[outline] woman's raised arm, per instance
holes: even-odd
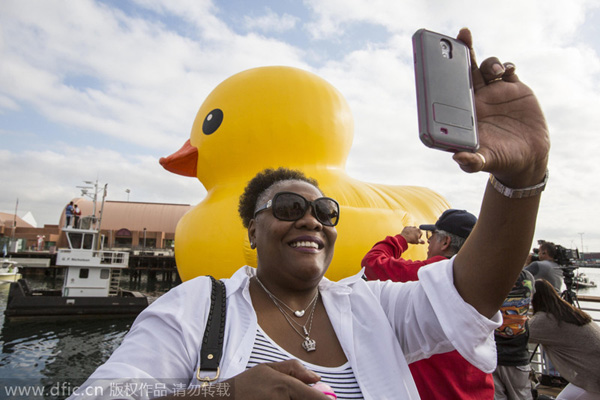
[[[510,63],[502,63],[496,58],[488,58],[478,66],[472,48],[471,32],[463,28],[457,37],[471,48],[472,70],[480,144],[479,154],[463,152],[454,154],[454,158],[465,172],[487,171],[495,178],[488,181],[477,224],[463,247],[456,257],[454,273],[455,285],[462,297],[484,315],[490,317],[497,311],[516,280],[526,258],[532,242],[540,199],[540,191],[546,178],[550,144],[546,122],[538,102],[532,90],[520,81],[515,73],[515,66]]]

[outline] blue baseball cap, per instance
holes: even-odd
[[[435,224],[436,225],[429,225],[425,224],[419,226],[420,229],[429,231],[442,230],[466,239],[472,231],[473,227],[477,221],[477,218],[472,214],[465,210],[449,209],[444,211]]]

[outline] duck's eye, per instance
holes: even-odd
[[[223,120],[223,114],[222,110],[218,109],[214,109],[206,116],[203,123],[202,130],[204,134],[209,135],[213,133],[218,129],[221,124]]]

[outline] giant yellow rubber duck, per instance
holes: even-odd
[[[208,192],[205,199],[180,219],[176,229],[175,252],[179,274],[184,281],[200,275],[212,275],[218,278],[228,277],[243,264],[256,266],[256,252],[250,249],[247,232],[243,227],[237,211],[239,197],[248,181],[258,172],[266,168],[284,167],[302,170],[306,175],[315,178],[326,195],[335,198],[341,205],[341,215],[334,258],[326,275],[329,279],[337,280],[360,271],[362,258],[375,243],[386,236],[399,233],[404,226],[435,222],[439,215],[450,206],[440,195],[427,188],[410,186],[388,186],[361,182],[348,176],[345,171],[345,164],[353,139],[353,119],[348,105],[341,93],[326,81],[311,73],[295,68],[278,66],[256,68],[239,73],[225,80],[212,91],[200,107],[193,125],[190,138],[178,152],[160,160],[164,168],[178,174],[198,178]],[[409,258],[426,258],[426,246],[414,246],[405,255]]]

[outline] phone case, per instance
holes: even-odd
[[[475,152],[479,147],[476,116],[474,102],[474,92],[471,79],[469,50],[465,44],[453,38],[423,29],[419,29],[413,36],[413,45],[415,70],[419,131],[420,139],[426,146],[451,152],[466,151]]]

